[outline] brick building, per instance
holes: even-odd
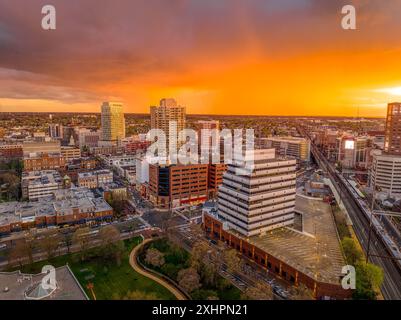
[[[218,187],[222,184],[223,178],[223,176],[227,169],[227,165],[223,164],[210,164],[208,170],[208,183],[209,197],[212,198],[216,197],[218,192]]]
[[[149,198],[156,206],[164,209],[168,209],[180,207],[187,205],[193,205],[202,203],[208,199],[208,164],[195,164],[191,165],[173,165],[169,166],[149,165]]]
[[[52,170],[60,170],[64,169],[66,164],[65,159],[62,155],[58,153],[54,154],[43,153],[41,154],[32,154],[25,157],[23,161],[24,163],[24,171],[31,171]]]

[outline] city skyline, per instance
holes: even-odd
[[[314,0],[230,2],[217,4],[211,1],[173,1],[167,8],[163,1],[138,2],[122,1],[112,6],[105,2],[93,12],[94,1],[86,0],[79,5],[58,1],[53,3],[57,11],[57,30],[47,31],[41,29],[41,1],[31,1],[21,7],[21,1],[2,1],[0,13],[0,112],[96,112],[100,101],[121,101],[126,107],[125,113],[149,113],[149,106],[157,104],[159,97],[174,97],[187,108],[187,114],[339,116],[385,117],[387,103],[401,100],[400,64],[398,57],[400,48],[395,40],[398,35],[397,14],[401,12],[401,4],[393,2],[367,1],[351,1],[357,11],[357,30],[342,30],[341,25],[341,8],[350,1],[323,3]]]

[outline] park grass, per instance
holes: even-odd
[[[53,258],[49,260],[37,262],[31,265],[25,266],[20,271],[30,273],[39,273],[44,265],[49,264],[58,267],[68,264],[83,288],[90,299],[93,299],[92,293],[88,290],[87,285],[93,283],[93,290],[98,300],[122,299],[131,291],[137,290],[148,294],[153,293],[158,299],[165,300],[172,300],[176,297],[166,289],[152,280],[134,271],[129,263],[129,254],[134,247],[142,241],[142,238],[137,237],[132,239],[124,241],[125,246],[125,250],[120,267],[115,263],[106,262],[100,257],[92,258],[82,262],[80,260],[78,254],[70,254]]]

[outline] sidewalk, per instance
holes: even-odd
[[[138,264],[137,259],[137,253],[140,248],[147,243],[153,240],[151,239],[147,239],[142,242],[142,243],[138,245],[131,251],[129,259],[130,264],[135,271],[144,276],[153,280],[161,285],[171,292],[178,300],[187,300],[186,296],[173,286],[166,281],[145,270]]]

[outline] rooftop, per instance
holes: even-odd
[[[105,170],[99,170],[84,172],[78,173],[78,176],[79,178],[90,177],[101,175],[112,175],[112,172],[109,170],[103,169]]]
[[[341,276],[341,270],[345,263],[341,250],[333,217],[329,205],[320,200],[314,200],[298,195],[296,198],[296,211],[302,214],[304,219],[304,233],[288,228],[283,228],[274,230],[265,235],[250,237],[249,242],[253,244],[313,278],[315,278],[319,281],[338,284]]]
[[[62,179],[59,173],[55,170],[47,170],[43,171],[39,171],[23,172],[22,175],[22,183],[26,183],[31,186],[36,185],[56,184],[60,184],[62,183]]]
[[[97,198],[95,194],[89,189],[82,187],[78,188],[58,190],[54,192],[54,196],[45,197],[34,202],[18,202],[0,203],[0,226],[4,225],[8,225],[15,222],[31,220],[38,216],[50,216],[58,214],[60,215],[71,214],[74,208],[78,208],[82,212],[100,212],[112,210],[109,204],[102,198]]]
[[[267,140],[284,142],[299,143],[301,143],[307,141],[307,139],[301,137],[285,136],[273,136],[275,137],[260,138],[263,140]]]
[[[24,274],[19,271],[11,272],[0,272],[0,300],[25,300],[30,298],[37,300],[88,300],[88,298],[80,285],[77,281],[72,272],[68,266],[65,266],[56,268],[56,278],[57,286],[55,290],[53,291],[44,290],[41,286],[41,282],[45,274]]]

